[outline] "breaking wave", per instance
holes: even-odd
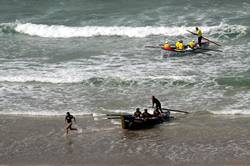
[[[42,24],[24,23],[20,23],[4,23],[0,24],[0,32],[7,33],[19,33],[28,35],[32,36],[36,36],[48,38],[61,38],[84,37],[107,36],[119,36],[135,38],[140,38],[149,36],[153,35],[176,36],[185,35],[189,33],[185,30],[191,30],[195,28],[193,27],[184,26],[180,27],[170,27],[162,26],[158,27],[150,26],[140,27],[118,26],[91,26],[77,27],[73,27],[62,25],[50,25]],[[237,36],[246,34],[247,28],[246,26],[238,25],[230,25],[223,23],[219,25],[215,26],[205,26],[201,27],[205,33],[209,33],[212,35],[232,35]]]
[[[42,83],[63,84],[70,84],[74,83],[78,84],[79,83],[85,86],[94,87],[127,87],[148,86],[160,86],[158,85],[165,86],[186,86],[195,84],[196,80],[195,78],[188,76],[169,76],[157,78],[158,77],[139,77],[131,79],[127,78],[109,77],[99,77],[81,78],[77,76],[70,76],[62,78],[45,77],[25,76],[10,76],[6,77],[0,77],[0,82],[17,82],[24,83],[33,82]]]

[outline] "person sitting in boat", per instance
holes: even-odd
[[[162,47],[162,49],[167,50],[172,50],[171,46],[168,41],[165,41],[165,42]]]
[[[153,113],[154,118],[155,117],[159,117],[161,114],[158,108],[156,108]]]
[[[201,28],[200,30],[197,26],[196,28],[196,34],[198,37],[198,44],[201,48],[202,35],[202,33]]]
[[[142,114],[142,118],[146,120],[152,117],[152,116],[149,112],[148,114],[148,110],[146,109],[144,109],[144,112]]]
[[[192,40],[192,41],[188,43],[188,47],[192,49],[195,49],[196,45],[196,44],[195,40]]]
[[[184,51],[185,49],[185,45],[184,45],[182,40],[181,40],[177,42],[176,45],[176,50],[179,51]]]
[[[175,45],[176,50],[178,48],[179,48],[180,41],[177,41]]]
[[[141,114],[140,108],[136,108],[136,111],[134,113],[134,117],[136,118],[140,118],[142,113]]]

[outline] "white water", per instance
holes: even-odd
[[[22,23],[4,23],[0,26],[7,26],[13,28],[16,32],[26,34],[32,36],[36,36],[50,38],[60,38],[83,37],[107,36],[120,36],[140,38],[145,37],[152,35],[176,36],[189,34],[188,30],[194,31],[194,27],[190,27],[186,26],[178,27],[173,26],[169,27],[164,26],[158,27],[151,26],[139,27],[114,26],[106,27],[108,26],[93,26],[75,27],[71,27],[63,25],[48,25],[44,24]],[[222,35],[234,33],[239,34],[245,34],[247,27],[240,25],[230,25],[223,23],[215,26],[202,26],[201,28],[205,33],[218,34]]]

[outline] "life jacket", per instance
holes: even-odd
[[[201,37],[202,36],[202,32],[199,28],[196,32],[198,37]]]
[[[176,47],[178,50],[179,46],[180,42],[178,42],[180,41],[176,42]]]
[[[185,48],[184,44],[183,43],[179,43],[177,49],[180,50],[184,50]]]
[[[193,49],[195,47],[196,43],[193,41],[192,41],[188,43],[188,46]]]
[[[164,43],[162,48],[165,50],[172,50],[171,45],[167,43]]]

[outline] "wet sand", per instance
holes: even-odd
[[[81,116],[77,117],[77,132],[73,131],[67,136],[65,136],[63,116],[48,117],[40,116],[36,117],[0,116],[0,135],[1,139],[0,146],[0,165],[85,165],[89,166],[126,165],[187,165],[250,165],[250,117],[234,116],[218,116],[206,114],[192,114],[194,115],[179,116],[172,122],[159,125],[151,129],[136,131],[129,131],[121,129],[120,125],[112,123],[110,120],[95,120],[90,116]]]

